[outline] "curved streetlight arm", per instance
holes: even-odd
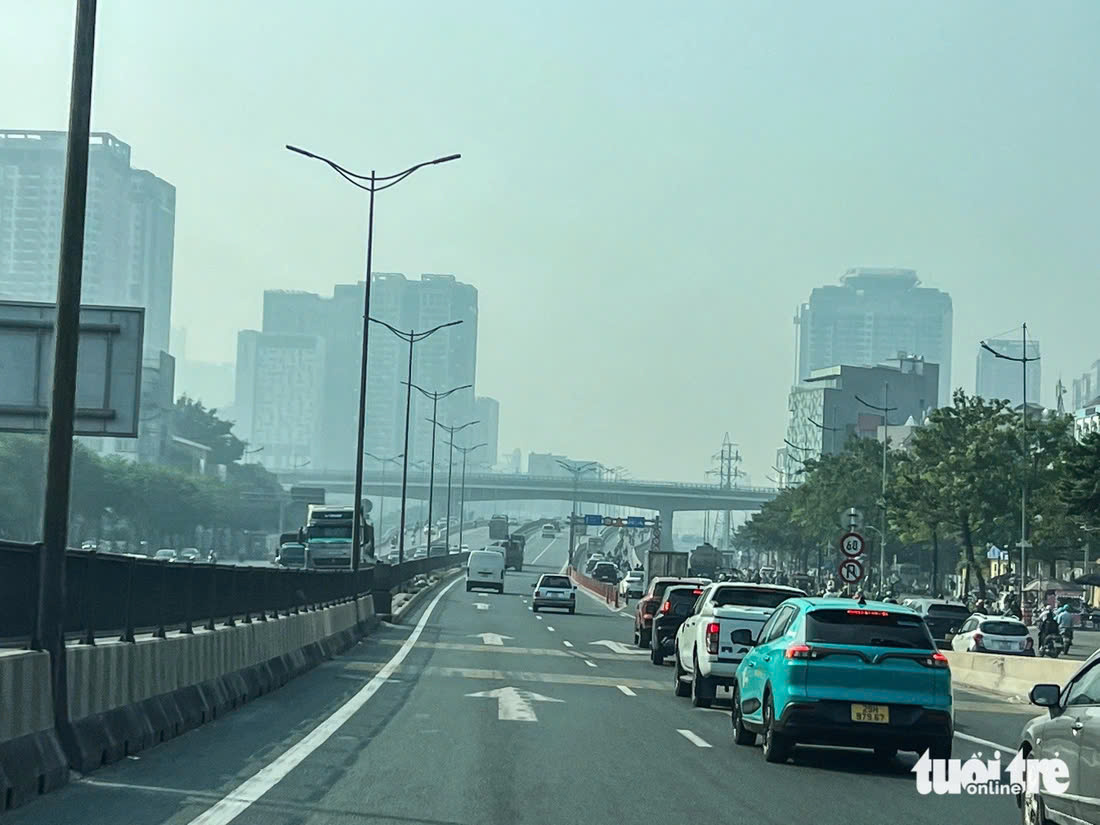
[[[374,323],[380,324],[388,329],[396,336],[409,343],[411,337],[413,343],[417,342],[433,334],[441,329],[457,325],[463,323],[461,319],[442,324],[428,330],[422,332],[406,331],[401,330],[382,320],[372,316],[369,320]]]
[[[984,341],[980,341],[980,347],[989,352],[997,358],[1025,364],[1040,360],[1040,356],[1028,357],[1025,352],[1023,357],[1014,357],[1001,353],[990,346]]]
[[[437,401],[447,397],[453,393],[463,389],[472,388],[473,384],[468,384],[455,387],[443,392],[429,391],[414,383],[410,383],[405,381],[400,381],[402,385],[410,386],[420,392],[426,397]]]
[[[328,158],[293,145],[286,145],[285,148],[290,151],[325,163],[352,183],[368,190],[380,191],[393,183],[380,187],[372,187],[362,186],[355,181],[362,180],[368,180],[373,182],[388,181],[399,182],[421,168],[431,165],[436,165],[461,158],[461,154],[454,154],[419,163],[405,170],[389,175],[379,176],[374,174],[364,175],[353,172]]]
[[[453,440],[454,434],[472,425],[480,423],[480,420],[473,420],[460,425],[449,426],[445,425],[441,422],[434,422],[440,427],[448,432]],[[426,420],[431,421],[431,419],[427,419]]]
[[[784,438],[784,443],[793,448],[807,452],[813,452],[812,448],[803,447],[795,444]]]

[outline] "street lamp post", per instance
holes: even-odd
[[[432,433],[429,488],[428,493],[428,524],[427,543],[430,549],[433,511],[435,458],[437,409],[439,400],[447,397],[453,393],[463,389],[472,388],[471,384],[462,385],[443,392],[429,391],[413,383],[412,387],[433,401],[432,417],[428,420],[432,423]]]
[[[384,511],[385,489],[385,467],[387,463],[392,463],[396,464],[398,459],[402,458],[404,454],[400,454],[390,457],[380,457],[368,451],[364,454],[380,463],[381,479],[380,485],[381,489],[378,524],[379,522],[379,532],[384,531],[384,522],[383,517]]]
[[[592,461],[579,464],[564,460],[558,459],[556,463],[573,476],[573,495],[571,509],[569,544],[568,553],[569,565],[573,564],[573,560],[575,537],[575,521],[577,513],[577,501],[579,493],[579,480],[580,474],[592,468],[597,462]]]
[[[399,564],[403,563],[404,555],[409,443],[413,358],[414,344],[423,340],[442,329],[460,324],[461,320],[452,321],[435,327],[423,332],[412,330],[405,332],[379,319],[371,318],[369,320],[380,324],[390,330],[395,336],[408,343],[409,352],[408,359],[408,377],[406,383],[406,408],[404,436],[402,486],[399,544]],[[361,455],[359,460],[360,466],[359,483],[361,487]],[[356,495],[360,494],[358,488]]]
[[[897,410],[888,405],[888,382],[884,382],[884,398],[882,406],[872,405],[862,399],[859,395],[855,396],[856,400],[867,407],[881,412],[883,419],[883,441],[881,498],[882,526],[880,534],[880,555],[879,588],[881,592],[884,588],[885,582],[887,511],[886,491],[887,483],[888,416],[889,412]]]
[[[450,426],[444,425],[440,422],[432,422],[437,426],[448,432],[450,448],[448,466],[447,509],[445,540],[448,553],[450,552],[450,545],[449,540],[451,521],[451,501],[452,497],[451,490],[451,485],[453,469],[453,455],[454,447],[453,442],[455,433],[459,432],[467,427],[480,423],[480,420],[473,420],[460,425],[454,425]]]
[[[482,442],[472,446],[462,447],[449,442],[454,449],[458,449],[461,453],[463,458],[460,487],[459,530],[459,544],[461,549],[463,538],[465,506],[465,484],[467,457],[469,453],[479,448],[488,446],[486,442]]]
[[[359,554],[363,467],[368,361],[368,341],[372,271],[373,226],[375,194],[399,183],[421,168],[455,160],[462,157],[458,154],[441,157],[415,165],[401,172],[379,177],[373,169],[369,176],[354,173],[327,158],[291,145],[286,145],[286,149],[309,158],[319,160],[326,164],[351,184],[369,193],[367,249],[366,254],[366,277],[364,295],[361,354],[354,504],[356,512],[353,522],[352,546],[353,550],[353,570],[357,572],[360,565]]]
[[[1027,499],[1030,447],[1027,428],[1028,418],[1027,377],[1027,364],[1041,359],[1037,356],[1028,358],[1027,349],[1027,325],[1025,322],[1022,326],[1022,357],[1013,357],[999,352],[991,347],[984,341],[980,341],[981,348],[989,352],[996,358],[1020,363],[1022,368],[1023,403],[1022,408],[1022,451],[1024,459],[1024,471],[1021,477],[1021,535],[1019,546],[1021,554],[1020,587],[1020,604],[1023,605],[1024,589],[1026,582],[1027,550],[1030,546],[1027,536]]]

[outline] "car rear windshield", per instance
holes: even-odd
[[[687,616],[701,593],[701,589],[697,588],[688,589],[686,588],[673,588],[668,590],[664,599],[670,603],[670,608],[669,612],[673,615],[680,617]]]
[[[851,609],[825,609],[812,611],[807,617],[806,641],[833,644],[906,648],[932,650],[935,646],[923,620],[916,616],[870,609],[855,608]]]
[[[927,612],[929,617],[934,618],[959,618],[964,619],[968,618],[971,614],[967,607],[963,605],[938,605],[934,604],[929,606]]]
[[[303,560],[305,555],[305,548],[301,546],[283,546],[280,550],[280,558],[286,560]]]
[[[718,589],[714,595],[712,603],[716,606],[746,606],[751,607],[774,608],[795,594],[789,591],[771,590],[757,588],[735,587],[724,587]]]
[[[1024,637],[1030,634],[1027,627],[1021,623],[1002,621],[988,621],[980,623],[981,632],[992,635]]]
[[[544,576],[539,583],[539,587],[546,588],[571,588],[571,580],[565,576]]]

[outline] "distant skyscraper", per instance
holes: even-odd
[[[145,307],[144,351],[154,361],[160,351],[169,351],[174,239],[175,187],[149,172],[130,167],[130,147],[108,133],[94,133],[91,138],[82,280],[82,303],[91,304]],[[52,302],[56,300],[64,171],[67,135],[59,131],[0,130],[0,299]]]
[[[491,466],[495,465],[498,453],[499,435],[499,403],[496,399],[485,396],[479,396],[474,400],[473,415],[480,423],[470,428],[474,432],[462,442],[470,445],[484,442],[487,446],[471,454],[470,460],[487,464]]]
[[[1096,360],[1081,377],[1073,380],[1071,397],[1073,410],[1077,410],[1089,405],[1100,397],[1100,360]]]
[[[1019,362],[998,358],[980,346],[977,355],[975,394],[986,399],[1008,399],[1013,408],[1023,402],[1023,364]],[[1027,401],[1038,405],[1040,396],[1041,360],[1027,363]],[[1023,339],[990,339],[985,342],[993,349],[1004,355],[1015,358],[1023,357]],[[1027,358],[1040,358],[1040,345],[1038,340],[1027,340]]]
[[[939,365],[939,404],[950,403],[951,391],[952,302],[948,294],[936,289],[921,287],[915,271],[907,269],[852,268],[842,277],[840,286],[824,286],[813,290],[808,303],[801,305],[795,318],[798,329],[798,380],[805,380],[815,370],[838,365],[873,366],[896,357],[902,351]]]
[[[336,285],[331,298],[305,292],[273,291],[264,292],[263,332],[314,336],[324,341],[324,374],[322,383],[321,438],[314,466],[320,469],[349,470],[354,467],[358,412],[364,283]],[[464,320],[462,325],[439,332],[414,347],[413,382],[432,392],[476,381],[477,293],[474,287],[457,281],[452,275],[425,275],[414,282],[397,273],[376,273],[372,275],[371,315],[400,329],[422,331],[452,320]],[[408,345],[380,325],[372,325],[369,334],[368,382],[364,449],[379,455],[396,455],[403,450]],[[409,451],[411,460],[428,460],[431,450],[431,402],[414,391]],[[439,403],[439,420],[450,425],[474,419],[474,390],[464,390]],[[237,384],[241,386],[241,365],[237,365]],[[437,461],[446,459],[437,444]]]

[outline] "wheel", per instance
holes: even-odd
[[[678,651],[674,651],[674,694],[678,697],[685,697],[690,696],[691,686],[684,683],[681,678],[684,673],[680,663]]]
[[[533,605],[532,607],[532,611],[536,613],[539,612],[540,607]]]
[[[786,737],[774,731],[774,704],[770,694],[765,697],[763,716],[764,731],[763,736],[763,751],[765,760],[770,763],[785,763],[790,755],[791,744]]]
[[[897,748],[891,746],[882,745],[874,747],[874,755],[877,761],[888,762],[894,759],[897,753]]]
[[[523,566],[522,568],[522,564],[520,565],[519,565],[514,568],[516,572],[522,572]]]
[[[692,706],[702,708],[710,708],[715,695],[715,685],[712,680],[700,674],[698,661],[696,656],[693,659],[694,670],[691,685],[691,690]]]
[[[653,665],[663,666],[664,656],[656,648],[651,648],[650,655],[651,661]]]
[[[732,707],[731,718],[734,740],[736,744],[750,746],[755,744],[756,738],[756,734],[744,727],[742,715],[741,702],[739,694],[739,688],[735,685],[732,690],[731,701]]]
[[[929,749],[929,754],[932,759],[937,759],[946,760],[951,758],[952,748],[952,737],[943,737],[943,738],[933,741]]]
[[[467,582],[466,585],[466,592],[471,592],[471,587],[470,583]]]
[[[575,614],[575,607],[571,606],[568,610],[568,613],[571,615]]]
[[[1024,825],[1048,825],[1049,821],[1046,816],[1045,805],[1041,796],[1037,791],[1029,791],[1025,789],[1019,798],[1021,813],[1021,820]],[[1023,754],[1026,758],[1030,758],[1031,754],[1029,751]]]
[[[648,641],[644,640],[641,629],[636,626],[634,632],[634,643],[637,648],[644,648],[649,646]]]
[[[640,643],[639,647],[645,648],[649,646],[651,642],[651,630],[647,630],[643,627],[640,631]]]

